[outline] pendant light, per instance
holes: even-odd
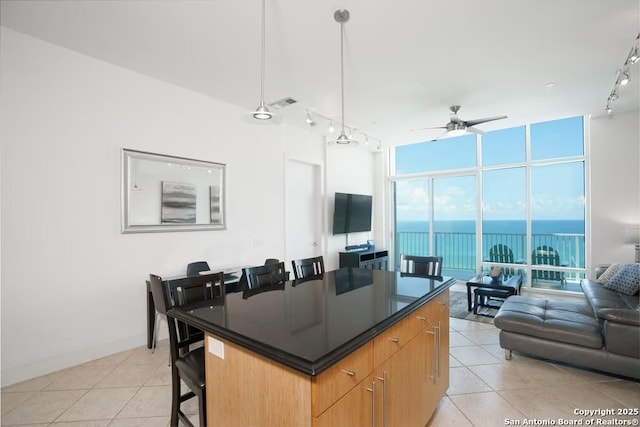
[[[264,101],[264,85],[265,63],[265,29],[266,25],[265,10],[266,7],[265,0],[262,0],[262,35],[261,58],[261,85],[260,102],[258,106],[250,115],[254,124],[270,124],[273,122],[279,122],[278,117],[274,114],[270,112]]]
[[[357,141],[347,136],[345,132],[344,117],[344,23],[348,21],[350,17],[349,11],[345,9],[341,9],[334,12],[334,19],[340,24],[341,38],[341,108],[342,112],[341,129],[341,133],[335,141],[336,144],[346,145],[349,144],[357,144]]]

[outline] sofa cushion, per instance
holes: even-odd
[[[619,271],[623,264],[618,263],[614,263],[614,264],[609,265],[606,269],[602,274],[598,276],[596,282],[602,285],[604,285]]]
[[[630,296],[626,295],[607,289],[603,286],[591,280],[585,279],[581,281],[581,286],[584,294],[588,302],[592,307],[595,315],[598,316],[598,310],[605,308],[609,308],[630,309],[634,310],[638,308],[640,299],[638,295]]]
[[[494,319],[495,326],[502,330],[536,337],[544,339],[599,349],[604,345],[600,326],[598,321],[594,316],[591,309],[587,304],[570,302],[557,301],[525,296],[516,295],[507,298]]]
[[[610,278],[604,286],[607,289],[615,291],[625,295],[635,295],[640,289],[640,264],[625,264]]]

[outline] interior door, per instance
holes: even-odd
[[[291,159],[287,160],[286,180],[286,252],[288,269],[292,259],[307,258],[322,255],[322,240],[321,235],[323,214],[321,194],[321,165]]]

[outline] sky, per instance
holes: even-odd
[[[483,172],[483,219],[488,220],[525,220],[527,204],[526,179],[526,132],[530,133],[531,181],[531,205],[532,219],[542,220],[567,219],[584,219],[585,194],[584,167],[584,134],[582,116],[488,132],[480,136],[483,167],[492,168]],[[470,134],[457,137],[396,147],[396,175],[468,169],[473,173],[476,169],[476,135]],[[434,179],[435,220],[476,220],[476,206],[475,176],[441,176]],[[428,209],[428,178],[414,178],[396,183],[397,220],[402,221],[426,220]],[[571,157],[580,161],[550,164],[550,160]]]

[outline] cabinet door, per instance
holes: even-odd
[[[373,376],[369,376],[345,395],[318,417],[313,419],[313,427],[354,427],[358,426],[367,427],[374,427],[374,419],[375,403],[374,399],[377,385],[374,381]]]
[[[436,406],[425,407],[429,395],[433,390],[432,381],[429,377],[433,350],[433,338],[424,331],[419,334],[377,369],[374,378],[376,382],[376,426],[386,427],[399,426],[397,427],[425,425]]]
[[[441,396],[447,391],[449,384],[449,292],[447,291],[439,296],[436,300],[436,307],[433,319],[436,327],[436,341],[438,348],[436,363],[436,390]]]

